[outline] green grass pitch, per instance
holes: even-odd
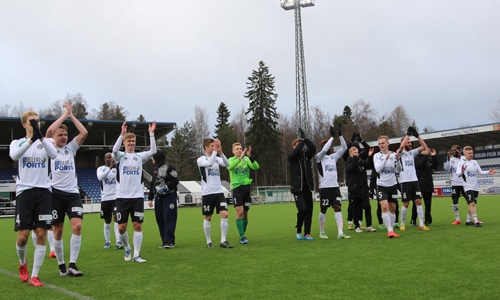
[[[313,241],[296,241],[295,234],[296,209],[293,203],[251,206],[247,235],[250,244],[240,246],[234,219],[234,208],[230,208],[230,223],[228,240],[234,245],[233,249],[218,248],[220,233],[218,215],[214,215],[212,222],[212,238],[217,248],[207,250],[202,227],[201,207],[179,209],[176,249],[159,249],[160,240],[153,212],[147,210],[143,227],[144,237],[141,254],[149,262],[142,264],[123,261],[123,250],[103,249],[103,223],[98,214],[86,214],[83,221],[82,244],[78,265],[85,275],[79,278],[59,276],[56,260],[46,257],[39,276],[47,286],[35,289],[18,279],[18,261],[15,249],[16,234],[13,230],[14,218],[0,218],[0,296],[5,299],[249,299],[498,299],[500,295],[498,268],[500,225],[499,214],[500,196],[480,196],[478,203],[478,216],[485,223],[482,228],[450,224],[454,220],[449,196],[433,198],[433,223],[430,231],[425,232],[411,226],[396,239],[387,239],[387,230],[378,230],[375,201],[371,200],[376,233],[356,233],[345,228],[345,233],[353,237],[349,240],[336,240],[337,229],[331,208],[327,214],[326,231],[330,239],[318,240],[318,222],[319,202],[314,204],[312,236],[317,239]],[[70,227],[67,221],[64,239],[66,264],[69,259],[69,245]],[[465,200],[460,198],[460,212],[464,224],[467,207]],[[30,240],[28,258],[32,262],[34,246]],[[347,206],[344,201],[343,212],[345,221]]]

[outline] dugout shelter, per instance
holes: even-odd
[[[85,199],[95,203],[100,201],[100,189],[96,175],[96,168],[104,164],[103,159],[104,154],[111,151],[113,146],[121,132],[122,120],[90,120],[84,119],[80,122],[88,129],[88,135],[84,143],[80,148],[75,158],[75,162],[77,170],[78,182],[85,195]],[[17,163],[12,160],[9,155],[9,147],[12,140],[22,138],[25,134],[25,130],[21,123],[20,118],[10,117],[0,117],[0,188],[7,189],[14,181],[14,176],[17,175]],[[148,127],[152,122],[127,121],[127,131],[136,133],[136,150],[141,152],[143,148],[149,147],[149,136]],[[176,128],[176,122],[156,122],[155,138],[159,148],[165,144],[165,136]],[[64,122],[68,127],[68,135],[69,141],[78,134],[77,130],[69,118]],[[41,122],[41,130],[44,135],[46,130],[57,118],[40,118]],[[148,162],[144,168],[151,171],[153,168],[152,162]],[[13,195],[9,195],[0,189],[4,198],[8,197],[12,199]]]

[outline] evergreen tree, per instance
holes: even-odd
[[[253,71],[247,82],[247,91],[245,96],[249,101],[249,107],[246,112],[247,119],[249,126],[246,136],[246,146],[252,146],[252,155],[260,163],[260,168],[255,179],[258,179],[258,185],[275,185],[281,183],[276,179],[280,169],[278,159],[281,155],[280,140],[281,135],[278,129],[278,120],[279,116],[276,110],[276,103],[277,95],[275,92],[275,78],[270,74],[267,66],[261,61],[258,69]]]
[[[179,179],[185,181],[196,180],[200,180],[200,177],[196,162],[198,155],[197,147],[194,146],[194,133],[190,123],[186,122],[182,127],[175,130],[172,138],[166,150],[166,160],[174,164],[179,175]]]
[[[224,102],[221,102],[217,110],[217,122],[215,126],[215,132],[214,130],[215,135],[214,138],[218,138],[222,129],[226,127],[230,127],[229,122],[230,113],[227,107]]]

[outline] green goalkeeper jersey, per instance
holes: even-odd
[[[249,185],[252,183],[252,179],[250,177],[250,169],[254,170],[258,170],[259,166],[258,162],[247,156],[244,156],[241,160],[234,156],[228,159],[229,163],[228,169],[230,174],[231,188],[234,189],[241,185]]]

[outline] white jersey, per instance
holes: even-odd
[[[222,157],[218,157],[216,151],[213,151],[210,157],[203,155],[197,159],[197,164],[199,168],[201,177],[202,196],[207,195],[214,194],[223,193],[222,185],[220,178],[220,166],[227,167],[230,165],[224,154]]]
[[[119,151],[123,140],[121,135],[117,140],[113,148],[113,153],[112,151],[113,158],[118,165],[118,171],[117,175],[119,183],[116,190],[116,198],[144,198],[145,196],[142,178],[143,164],[150,159],[156,152],[156,143],[154,137],[150,137],[151,150],[135,153],[128,153]]]
[[[97,170],[97,177],[100,182],[101,192],[101,202],[115,200],[116,198],[116,193],[117,185],[116,176],[117,172],[116,168],[110,168],[106,166],[100,166]]]
[[[332,136],[325,144],[320,152],[318,152],[315,156],[318,168],[319,178],[319,189],[324,188],[339,187],[338,182],[338,175],[336,166],[337,164],[337,160],[341,158],[347,149],[347,145],[343,137],[344,136],[340,136],[341,148],[336,152],[328,155],[326,154],[330,148],[333,142],[334,138]]]
[[[479,165],[476,160],[464,160],[459,163],[457,167],[456,174],[461,177],[464,174],[465,178],[463,186],[465,191],[479,191],[478,182],[478,174],[488,174],[490,171],[483,171]],[[462,166],[466,166],[465,170],[462,174]]]
[[[40,188],[51,189],[49,174],[49,158],[56,158],[56,149],[48,139],[44,139],[43,143],[39,140],[37,140],[30,145],[29,143],[29,139],[25,137],[11,142],[9,149],[9,154],[12,160],[18,161],[18,175],[16,181],[16,195],[20,194],[24,191],[33,188]]]
[[[399,175],[400,183],[409,182],[414,182],[418,181],[418,176],[417,178],[415,166],[414,157],[418,155],[419,153],[418,149],[413,149],[409,151],[400,152],[399,157],[401,161],[401,171]]]
[[[396,154],[393,152],[390,153],[389,159],[386,160],[387,154],[379,152],[374,155],[374,159],[373,159],[375,171],[379,174],[377,180],[377,185],[385,187],[391,187],[397,184],[396,176],[396,172],[399,171],[400,167],[401,166],[396,158]]]
[[[51,186],[56,189],[68,193],[75,193],[79,194],[79,189],[78,189],[76,173],[75,160],[76,153],[80,146],[78,144],[74,138],[73,140],[65,146],[60,148],[56,147],[57,155],[55,159],[51,159]],[[54,139],[50,138],[50,140],[55,148],[55,143]]]
[[[452,157],[444,165],[444,169],[447,171],[452,173],[451,185],[454,186],[463,186],[464,182],[462,177],[457,175],[457,167],[459,163],[465,161],[465,157],[462,155],[460,158]]]

